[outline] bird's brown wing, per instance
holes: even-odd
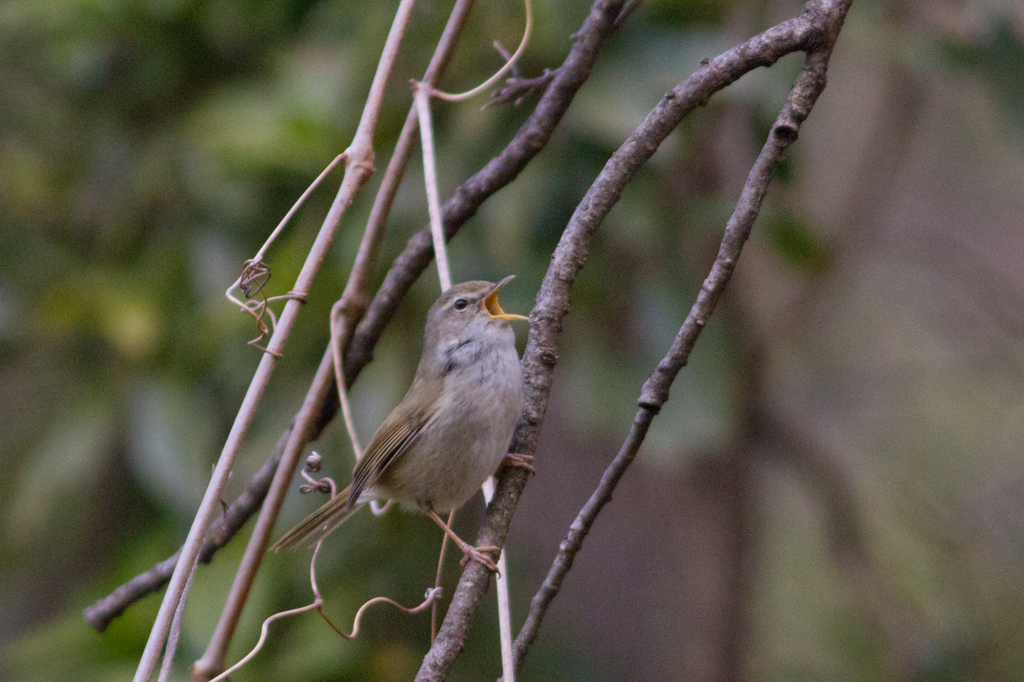
[[[350,506],[357,502],[360,494],[374,485],[387,468],[406,452],[417,439],[425,426],[433,416],[437,401],[427,401],[423,408],[412,412],[403,409],[401,404],[385,420],[378,429],[362,457],[354,469],[350,496],[348,502]]]
[[[378,429],[354,471],[352,484],[309,516],[279,540],[271,549],[275,552],[282,548],[296,548],[302,545],[315,542],[325,536],[350,517],[360,506],[359,499],[360,493],[373,486],[383,472],[413,444],[434,413],[437,404],[435,400],[415,400],[422,397],[421,393],[406,398],[385,420]],[[403,408],[407,403],[423,405],[420,409],[413,411]]]

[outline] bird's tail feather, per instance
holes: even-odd
[[[281,538],[271,547],[271,551],[276,552],[283,548],[294,549],[313,544],[330,533],[356,512],[364,504],[359,502],[350,503],[350,486],[346,488],[315,511]]]

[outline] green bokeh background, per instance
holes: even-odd
[[[779,173],[722,308],[713,318],[621,488],[596,525],[528,660],[524,680],[1017,680],[1024,677],[1024,461],[1024,315],[1024,147],[1024,14],[1011,2],[856,2],[840,37],[825,92]],[[224,301],[223,292],[304,188],[350,141],[396,4],[327,0],[5,0],[0,6],[0,600],[0,678],[15,680],[114,680],[132,675],[160,600],[149,596],[99,635],[82,621],[80,610],[180,546],[258,359],[252,320]],[[744,78],[687,119],[634,181],[600,229],[574,291],[536,468],[509,538],[514,624],[519,624],[561,538],[628,430],[641,384],[666,350],[694,299],[746,173],[801,64],[797,54]],[[567,218],[608,157],[663,95],[707,58],[801,10],[797,2],[652,0],[641,5],[603,49],[598,65],[546,149],[513,184],[486,203],[450,246],[455,280],[518,276],[502,295],[506,311],[527,312]],[[367,614],[360,639],[344,642],[309,613],[274,625],[268,646],[235,680],[411,679],[429,643],[429,619],[378,607]],[[395,512],[378,519],[362,513],[331,537],[317,567],[329,614],[344,625],[362,602],[378,594],[415,604],[432,580],[440,534],[427,520]],[[327,313],[344,286],[380,174],[352,205],[245,442],[227,497],[237,496],[296,411],[327,341]],[[825,510],[836,492],[746,438],[751,401],[808,432],[847,490],[876,582],[864,583],[835,543]],[[404,393],[418,358],[423,315],[438,291],[433,266],[408,297],[351,394],[363,441]],[[520,107],[438,103],[434,107],[442,197],[502,149],[529,113],[533,98]],[[422,74],[451,5],[421,1],[390,84],[375,144],[383,170],[410,104],[409,79]],[[473,86],[501,65],[490,41],[514,47],[523,26],[520,4],[480,1],[443,85],[453,91]],[[267,558],[228,657],[235,661],[252,647],[265,616],[309,601],[306,558],[292,554]],[[198,571],[173,678],[182,680],[210,637],[243,547],[240,537]],[[520,65],[526,77],[561,63],[590,5],[578,0],[539,0],[533,40]],[[335,175],[309,201],[270,256],[272,295],[288,291],[336,189]],[[420,161],[414,160],[392,213],[374,282],[427,218]],[[452,679],[495,679],[500,675],[495,608],[489,596]],[[339,423],[316,444],[330,476],[346,481],[352,457]],[[294,490],[279,525],[290,526],[318,504]],[[472,536],[482,505],[478,499],[460,515],[459,528]]]

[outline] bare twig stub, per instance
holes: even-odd
[[[575,211],[554,253],[531,316],[531,334],[523,360],[528,399],[524,417],[516,431],[517,452],[531,454],[535,451],[550,389],[553,368],[557,361],[557,338],[568,307],[569,288],[585,262],[589,241],[627,184],[688,112],[753,68],[770,65],[792,51],[807,51],[807,62],[758,159],[750,173],[737,207],[728,223],[717,260],[671,350],[641,391],[640,409],[629,437],[616,460],[625,460],[620,469],[606,472],[607,493],[598,492],[594,509],[587,515],[593,520],[638,449],[655,414],[667,398],[669,386],[686,361],[696,339],[720,297],[759,210],[767,185],[786,147],[796,140],[799,127],[825,86],[827,61],[849,6],[849,0],[808,2],[801,17],[784,22],[715,58],[667,94],[605,166]],[[480,597],[487,587],[489,575],[479,567],[471,566],[464,572],[440,632],[416,678],[421,681],[446,679],[451,663],[462,647]],[[524,471],[501,476],[498,491],[476,542],[501,547],[527,477]],[[517,641],[520,662],[532,638],[529,629]],[[581,541],[588,527],[577,520],[572,529]],[[576,551],[564,543],[568,565]]]
[[[557,74],[557,69],[544,69],[542,75],[534,78],[526,78],[515,76],[506,79],[504,86],[495,90],[491,94],[491,99],[483,108],[511,101],[518,106],[529,96],[546,88],[548,84],[552,82]]]

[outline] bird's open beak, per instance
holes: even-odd
[[[498,303],[497,296],[502,287],[514,278],[514,275],[510,275],[494,285],[493,289],[483,298],[483,305],[484,309],[490,318],[496,320],[503,320],[507,321],[518,320],[528,321],[530,319],[524,316],[505,313]]]

